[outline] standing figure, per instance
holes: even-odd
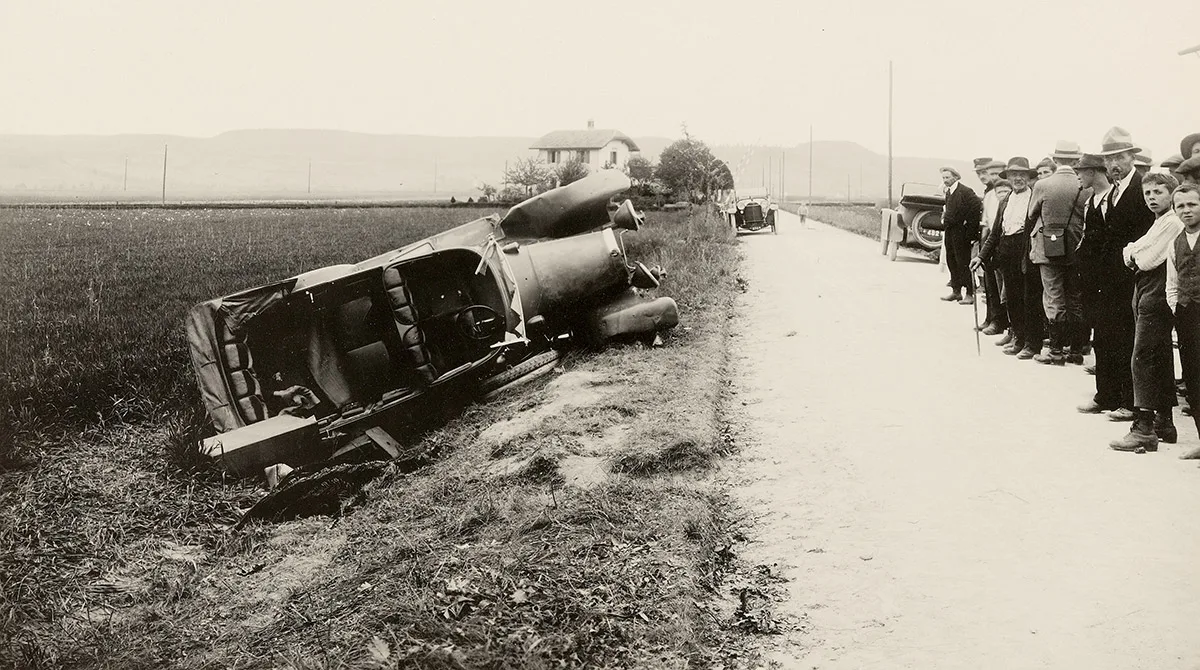
[[[979,238],[979,224],[982,213],[981,201],[974,191],[962,184],[960,173],[953,167],[945,167],[940,170],[946,194],[943,216],[945,259],[950,272],[951,293],[943,297],[943,301],[956,301],[960,304],[974,304],[973,286],[968,268],[972,243]]]
[[[1200,407],[1200,254],[1195,246],[1200,237],[1200,187],[1188,184],[1178,187],[1172,194],[1174,211],[1184,226],[1184,230],[1168,249],[1166,290],[1167,301],[1174,314],[1183,377],[1186,385],[1188,402],[1193,407]],[[1180,458],[1200,458],[1200,446],[1180,455]],[[1200,435],[1200,413],[1193,413],[1193,419]]]
[[[1007,311],[1012,333],[1011,341],[1004,345],[1004,353],[1032,358],[1032,353],[1025,356],[1023,352],[1041,347],[1042,333],[1040,297],[1041,289],[1038,281],[1037,306],[1032,322],[1028,315],[1032,312],[1027,304],[1025,267],[1028,263],[1028,236],[1023,232],[1032,195],[1028,185],[1034,171],[1030,169],[1028,160],[1023,157],[1013,157],[1009,161],[1006,169],[1001,176],[1012,188],[1011,194],[1001,201],[987,241],[982,245],[979,256],[972,261],[972,266],[1001,271],[1003,275],[1006,292]]]
[[[1157,217],[1149,230],[1139,239],[1125,247],[1123,256],[1127,266],[1136,272],[1134,290],[1135,333],[1132,372],[1134,387],[1134,422],[1128,435],[1109,444],[1113,450],[1142,453],[1156,450],[1159,442],[1175,443],[1177,436],[1172,414],[1177,403],[1172,338],[1173,318],[1166,292],[1168,250],[1173,246],[1183,229],[1183,224],[1173,211],[1171,193],[1178,184],[1170,175],[1151,173],[1142,179],[1144,202]]]
[[[1043,289],[1041,302],[1048,325],[1050,344],[1047,352],[1033,357],[1038,363],[1060,365],[1068,360],[1063,348],[1070,343],[1078,346],[1078,331],[1082,321],[1080,306],[1081,298],[1073,269],[1077,247],[1082,239],[1085,197],[1073,166],[1083,155],[1075,142],[1060,141],[1050,159],[1055,168],[1053,173],[1040,179],[1034,187],[1027,217],[1030,237],[1030,261],[1037,266]],[[1082,363],[1082,354],[1073,348],[1069,354],[1077,363]]]

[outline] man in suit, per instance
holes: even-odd
[[[1099,154],[1103,159],[1108,178],[1113,183],[1106,199],[1105,238],[1100,250],[1101,276],[1100,290],[1105,302],[1117,308],[1126,304],[1131,305],[1128,314],[1122,310],[1107,339],[1112,356],[1122,358],[1126,366],[1132,366],[1135,335],[1134,331],[1135,321],[1132,305],[1134,293],[1134,273],[1124,262],[1123,252],[1126,246],[1142,237],[1153,224],[1155,216],[1146,204],[1142,190],[1142,179],[1132,165],[1137,151],[1127,130],[1115,126],[1105,134]],[[1135,416],[1134,407],[1123,406],[1107,414],[1112,421],[1132,421]],[[1101,362],[1098,357],[1098,375]]]
[[[974,304],[973,285],[968,269],[972,244],[979,236],[982,205],[979,197],[969,188],[961,184],[961,174],[953,167],[943,167],[941,174],[946,193],[946,201],[943,213],[944,243],[947,264],[951,277],[951,293],[943,297],[943,301],[956,301],[960,304]]]
[[[1085,199],[1079,179],[1072,166],[1083,156],[1075,142],[1060,141],[1051,157],[1055,168],[1053,173],[1040,179],[1034,187],[1027,217],[1030,237],[1030,261],[1038,267],[1043,289],[1041,301],[1049,327],[1050,346],[1046,354],[1039,353],[1034,358],[1038,363],[1060,365],[1067,361],[1063,346],[1077,342],[1076,332],[1081,322],[1079,288],[1073,276],[1076,249],[1082,238]],[[1078,363],[1082,363],[1082,355],[1073,349],[1070,354]]]
[[[1000,200],[994,187],[1001,179],[1000,174],[1005,167],[1004,163],[986,157],[975,159],[976,173],[985,190],[982,199],[982,212],[980,245],[985,244],[999,209]],[[980,328],[983,333],[989,335],[1002,334],[1008,327],[1007,311],[1004,303],[1004,295],[1003,282],[999,272],[987,271],[983,275],[983,283],[986,295],[986,318]]]
[[[1077,251],[1075,267],[1081,288],[1084,323],[1094,330],[1096,390],[1092,400],[1078,407],[1080,413],[1097,414],[1114,411],[1133,412],[1133,391],[1131,371],[1133,315],[1131,301],[1125,295],[1132,295],[1132,274],[1124,267],[1120,252],[1107,243],[1108,197],[1112,186],[1109,181],[1102,156],[1086,153],[1075,168],[1088,199],[1085,206],[1083,238]]]

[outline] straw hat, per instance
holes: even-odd
[[[1051,155],[1051,159],[1064,160],[1078,159],[1082,158],[1083,154],[1078,143],[1071,141],[1061,140],[1056,143],[1054,151]]]

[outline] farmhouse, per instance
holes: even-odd
[[[589,120],[587,130],[557,130],[549,133],[537,140],[530,148],[539,152],[539,158],[547,164],[556,165],[576,159],[588,166],[591,171],[602,169],[623,168],[631,155],[639,151],[638,146],[629,136],[617,130],[609,129],[595,129],[593,121]]]

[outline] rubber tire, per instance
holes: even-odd
[[[554,349],[530,357],[514,366],[482,381],[479,385],[483,400],[492,400],[507,391],[537,379],[553,371],[560,359],[560,353]]]
[[[890,221],[883,221],[881,216],[880,244],[881,242],[881,255],[887,255],[889,252],[890,242],[888,237],[890,226]]]
[[[924,249],[928,251],[939,248],[943,238],[939,237],[935,240],[922,234],[922,228],[921,224],[928,216],[935,216],[940,218],[940,213],[926,210],[920,213],[915,216],[912,223],[911,228],[914,240]]]
[[[897,259],[899,246],[899,242],[893,241],[888,243],[887,248],[887,252],[888,260],[893,262]]]

